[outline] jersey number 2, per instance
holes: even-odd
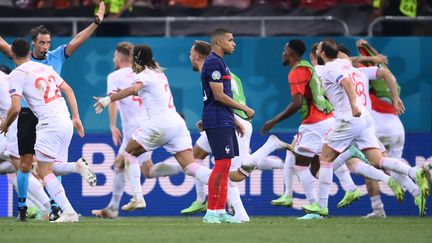
[[[55,81],[55,77],[53,75],[49,75],[47,80],[43,77],[40,77],[35,80],[35,86],[38,90],[43,91],[43,95],[45,103],[48,103],[56,99],[61,97],[60,91],[57,86]],[[54,89],[54,93],[50,94],[51,89]]]
[[[168,84],[167,82],[165,85],[165,90],[168,94],[169,92],[169,97],[168,108],[173,108],[174,106],[173,101],[173,97]]]

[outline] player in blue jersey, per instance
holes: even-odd
[[[105,6],[102,1],[99,6],[99,10],[96,14],[95,21],[86,28],[80,32],[67,44],[62,45],[51,51],[49,50],[51,46],[51,32],[42,25],[34,28],[30,31],[32,42],[31,61],[42,63],[52,67],[61,76],[61,69],[64,62],[92,35],[104,18]],[[28,186],[28,179],[29,173],[32,167],[33,155],[35,154],[34,147],[36,139],[36,126],[38,121],[32,111],[27,107],[23,107],[20,112],[17,125],[18,149],[20,157],[20,163],[17,175],[17,183],[19,188],[21,185]],[[18,196],[18,208],[19,214],[25,215],[27,210],[26,201],[27,190],[23,189]],[[0,36],[0,51],[4,53],[7,57],[12,57],[12,50],[10,45]],[[49,219],[56,220],[59,216],[59,208],[52,200],[52,205],[53,217]]]
[[[228,67],[223,60],[225,54],[232,54],[236,46],[234,40],[232,32],[226,29],[218,28],[212,33],[211,38],[212,51],[203,64],[201,76],[203,93],[204,106],[202,116],[202,120],[203,128],[206,133],[212,151],[215,158],[215,165],[210,176],[208,186],[208,209],[203,221],[206,223],[220,223],[224,221],[223,217],[226,215],[225,208],[227,196],[228,180],[228,174],[231,163],[231,159],[238,155],[238,145],[235,133],[236,128],[242,127],[237,122],[234,117],[233,109],[241,110],[245,112],[248,118],[252,118],[254,114],[254,110],[233,100],[233,94],[231,88],[231,75]]]

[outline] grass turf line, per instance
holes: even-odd
[[[385,219],[365,219],[350,217],[335,217],[322,220],[302,221],[292,217],[252,217],[252,223],[237,225],[224,224],[220,225],[209,225],[201,223],[202,217],[125,217],[115,220],[84,217],[79,223],[69,224],[56,224],[32,220],[26,223],[17,222],[14,218],[0,218],[0,242],[33,242],[58,242],[62,243],[77,242],[103,243],[116,242],[207,242],[215,242],[219,243],[228,242],[293,242],[297,243],[310,242],[318,243],[333,242],[345,242],[349,243],[360,242],[376,243],[417,242],[432,242],[432,218],[402,217],[392,217]]]

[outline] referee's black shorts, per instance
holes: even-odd
[[[18,149],[20,155],[31,154],[35,154],[34,146],[36,139],[36,126],[38,122],[37,118],[32,111],[28,108],[22,108],[19,115],[18,120],[17,127]]]

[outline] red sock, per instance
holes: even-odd
[[[208,210],[214,210],[225,209],[226,199],[227,201],[228,177],[229,170],[231,163],[231,159],[222,159],[218,160],[215,160],[215,165],[209,178],[208,187]]]

